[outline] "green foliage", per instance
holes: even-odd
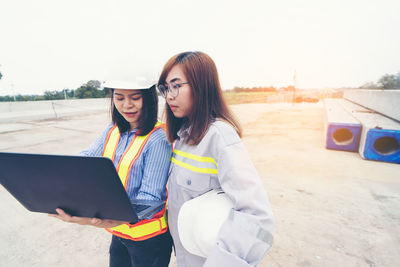
[[[400,72],[395,75],[386,74],[382,77],[379,79],[378,83],[382,89],[400,89]]]
[[[100,98],[107,97],[108,93],[108,89],[101,89],[101,82],[97,80],[91,80],[74,90],[66,88],[60,91],[47,91],[42,95],[17,95],[15,98],[16,101],[27,101],[50,100],[65,99],[65,96],[67,99],[76,98]],[[386,74],[380,78],[377,83],[369,82],[359,87],[361,88],[368,89],[400,89],[400,71],[396,75]],[[272,86],[267,87],[235,87],[231,90],[227,90],[227,92],[231,91],[236,92],[277,92],[278,90]],[[5,101],[14,101],[14,96],[0,96],[0,102]],[[279,88],[279,91],[293,91],[296,89],[292,86],[285,87]],[[0,71],[0,79],[3,77]]]
[[[106,90],[100,90],[101,86],[101,82],[96,80],[92,80],[90,81],[89,81],[85,84],[81,86],[77,89],[75,91],[75,97],[78,98],[99,98],[106,97]]]
[[[101,82],[97,80],[91,80],[89,81],[85,84],[86,86],[98,89],[100,89],[101,85]]]
[[[9,102],[14,101],[13,97],[11,96],[7,96],[9,95],[5,96],[0,96],[0,102]]]
[[[102,98],[108,96],[108,89],[101,89],[101,82],[97,80],[91,80],[74,90],[66,88],[60,91],[52,90],[54,91],[45,91],[44,95],[20,95],[16,96],[16,101],[27,101],[48,100],[59,100],[67,98],[67,99],[78,98]],[[14,101],[14,98],[11,96],[0,96],[0,101]]]
[[[38,95],[20,95],[20,94],[15,97],[16,102],[17,101],[34,101],[45,100],[44,96]],[[0,102],[9,102],[14,101],[14,97],[12,96],[8,96],[9,95],[5,96],[0,96]]]
[[[44,99],[47,100],[59,100],[64,99],[64,95],[63,91],[45,91],[44,95]]]
[[[45,91],[43,98],[45,100],[58,100],[74,98],[74,90],[71,90],[66,88],[61,91]]]
[[[400,89],[400,73],[399,71],[396,75],[390,74],[386,74],[379,79],[377,83],[372,82],[368,82],[359,87],[359,88],[366,89]]]
[[[65,88],[64,90],[63,88],[63,94],[65,91],[65,95],[67,99],[69,99],[74,98],[75,90],[73,90]]]

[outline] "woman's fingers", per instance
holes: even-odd
[[[64,221],[69,222],[71,219],[73,217],[63,211],[62,209],[58,208],[56,210],[57,214],[48,214],[49,216],[57,218]]]
[[[71,220],[72,216],[71,216],[62,210],[63,209],[57,208],[56,211],[58,213],[58,217],[63,220],[69,222]]]
[[[102,222],[102,220],[97,218],[91,218],[91,221],[90,221],[92,225],[96,226],[101,224]]]
[[[104,220],[97,218],[78,217],[70,215],[58,207],[56,210],[57,214],[47,214],[50,216],[61,220],[65,222],[74,223],[82,225],[90,225],[101,228],[111,228],[128,222],[123,221],[111,220]]]
[[[59,208],[57,208],[56,211],[59,214],[49,214],[49,216],[57,218],[65,222],[74,223],[84,225],[91,225],[93,224],[92,221],[97,224],[100,219],[94,218],[80,217],[72,216],[66,213],[66,212]]]

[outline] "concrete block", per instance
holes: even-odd
[[[360,139],[359,153],[362,158],[372,160],[396,163],[400,163],[400,123],[387,117],[346,100],[342,99],[341,103],[345,110],[352,114],[362,125],[362,129]]]
[[[362,127],[359,121],[355,119],[352,115],[345,110],[340,103],[341,99],[324,99],[325,113],[325,125],[326,147],[328,149],[332,149],[348,151],[358,151],[359,147],[360,136]]]
[[[383,115],[398,121],[400,122],[400,90],[369,90],[356,89],[352,90],[344,90],[344,98],[351,101],[364,107],[375,111]]]

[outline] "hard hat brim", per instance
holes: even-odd
[[[119,81],[105,81],[103,85],[104,88],[114,89],[129,90],[146,90],[151,88],[154,84],[151,84],[145,85],[133,82]]]

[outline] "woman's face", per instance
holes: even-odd
[[[130,90],[114,89],[113,96],[113,101],[115,106],[118,111],[125,119],[130,125],[130,130],[137,128],[139,119],[141,115],[143,103],[142,93],[141,90]]]
[[[192,90],[189,84],[187,84],[188,80],[186,78],[180,65],[175,65],[168,74],[166,78],[166,82],[168,86],[171,86],[171,83],[175,83],[178,88],[179,92],[177,96],[175,97],[168,93],[166,99],[169,106],[175,117],[180,118],[188,117],[191,113],[193,105],[193,98],[191,90]]]

